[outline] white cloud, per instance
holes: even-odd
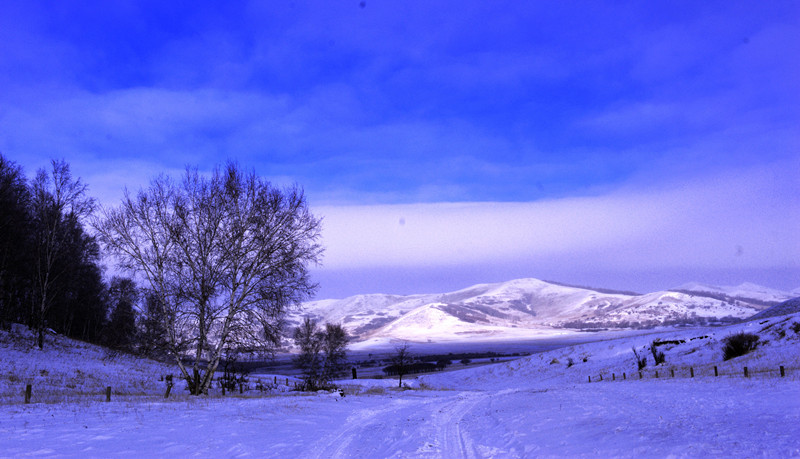
[[[720,175],[700,181],[641,191],[626,190],[598,197],[572,198],[526,203],[445,203],[367,206],[322,207],[315,210],[324,217],[324,242],[327,247],[325,269],[348,269],[370,267],[441,267],[487,263],[518,263],[523,260],[536,266],[563,269],[571,264],[580,265],[583,270],[594,265],[601,269],[722,268],[748,268],[797,267],[800,259],[800,199],[800,185],[784,171],[799,170],[797,160],[763,168]]]

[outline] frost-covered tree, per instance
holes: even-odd
[[[269,352],[278,342],[286,310],[308,298],[317,288],[308,275],[308,265],[319,261],[323,250],[319,242],[321,222],[310,213],[303,191],[296,186],[280,190],[253,173],[245,173],[236,164],[230,163],[224,168],[217,168],[208,176],[201,175],[196,169],[188,169],[179,183],[164,175],[152,180],[150,187],[133,196],[126,191],[121,205],[115,209],[105,210],[103,218],[94,223],[103,245],[120,260],[120,266],[142,277],[164,307],[164,323],[170,350],[193,395],[207,394],[224,349]],[[184,363],[184,357],[191,357],[191,364]]]

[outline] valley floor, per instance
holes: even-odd
[[[652,456],[800,457],[800,381],[793,379],[746,379],[720,378],[584,383],[552,387],[502,388],[469,391],[422,389],[396,391],[377,387],[360,395],[336,396],[330,394],[306,395],[288,394],[256,399],[198,399],[153,403],[131,402],[12,405],[0,406],[0,456],[69,456],[92,457],[124,456],[281,457],[419,457]]]

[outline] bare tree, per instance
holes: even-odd
[[[54,300],[55,288],[59,280],[67,271],[69,264],[62,262],[70,249],[71,226],[76,226],[81,219],[91,214],[95,207],[95,201],[85,196],[87,187],[78,179],[73,179],[68,164],[62,160],[51,160],[51,171],[40,169],[31,184],[31,206],[34,230],[33,234],[36,250],[34,270],[36,293],[36,302],[33,314],[38,332],[38,347],[43,348],[44,334],[47,312]]]
[[[408,343],[405,343],[395,348],[395,354],[391,357],[392,364],[395,368],[399,377],[399,382],[398,387],[402,387],[402,379],[403,375],[407,374],[413,361],[410,351],[410,347]]]
[[[295,359],[296,365],[302,369],[303,375],[303,385],[302,390],[316,390],[322,387],[323,371],[323,360],[321,354],[324,341],[324,334],[318,329],[316,321],[306,316],[300,326],[295,328],[293,336],[295,343],[299,348],[300,352]]]
[[[303,192],[296,186],[281,190],[252,173],[243,173],[236,164],[230,163],[223,169],[216,168],[209,178],[200,175],[196,169],[187,169],[180,184],[163,175],[152,181],[149,189],[140,191],[134,198],[127,191],[119,208],[104,211],[104,218],[95,222],[95,227],[105,247],[119,258],[120,266],[141,275],[164,306],[163,318],[170,350],[191,393],[197,395],[207,393],[223,352],[227,350],[270,352],[278,342],[285,312],[311,295],[317,287],[309,278],[307,265],[319,262],[323,250],[318,242],[321,224],[309,211]],[[190,356],[193,361],[186,365],[182,359]]]
[[[347,333],[342,325],[326,323],[323,331],[319,329],[315,320],[305,317],[301,325],[295,328],[293,337],[296,345],[301,349],[294,362],[303,370],[304,390],[315,390],[333,387],[331,381],[343,372],[346,361],[346,347],[349,340]]]
[[[334,324],[326,323],[322,348],[325,360],[323,374],[328,381],[332,380],[339,376],[345,371],[345,367],[347,355],[346,349],[349,339],[346,329],[340,324]]]

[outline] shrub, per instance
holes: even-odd
[[[574,361],[571,357],[567,359],[567,366],[568,368],[574,365]]]
[[[637,368],[640,372],[643,368],[645,368],[647,364],[646,356],[640,356],[635,348],[635,347],[632,348],[637,364]]]
[[[751,333],[740,332],[726,337],[723,341],[723,359],[727,360],[744,355],[757,348],[759,336]]]
[[[650,349],[653,356],[654,361],[654,365],[658,365],[665,362],[665,356],[664,352],[660,351],[658,351],[656,347],[657,345],[656,340],[651,343]]]

